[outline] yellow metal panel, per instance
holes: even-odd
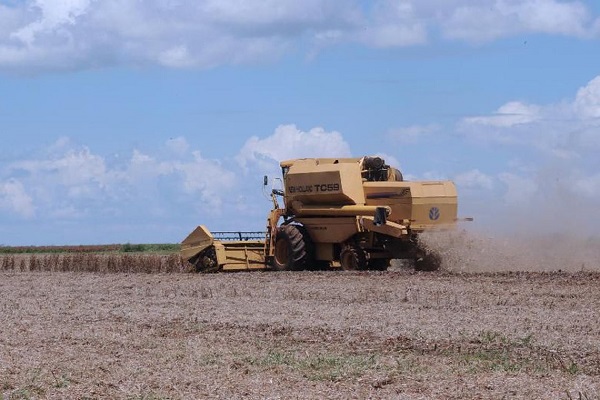
[[[199,226],[182,241],[181,246],[181,254],[182,258],[188,260],[192,258],[205,249],[212,245],[214,241],[212,236],[209,230],[204,226]]]
[[[374,215],[378,207],[379,206],[368,205],[370,206],[360,205],[326,206],[328,205],[319,206],[303,205],[302,203],[295,201],[292,206],[296,214],[301,217],[316,216],[332,216],[336,217],[359,216],[364,215],[362,216]],[[380,206],[386,210],[386,215],[390,215],[392,209],[388,206]]]
[[[405,182],[386,181],[382,182],[365,182],[364,185],[365,190],[366,204],[370,206],[390,206],[391,212],[388,216],[388,220],[400,223],[403,220],[411,218],[412,210],[411,182]]]
[[[360,221],[364,229],[368,231],[375,232],[398,238],[405,238],[408,234],[407,227],[403,225],[388,221],[386,224],[378,226],[374,224],[374,217],[361,217]]]
[[[334,247],[332,243],[316,243],[315,246],[315,256],[316,260],[325,260],[330,261],[334,259],[335,257],[334,251]]]
[[[285,188],[286,204],[291,204],[292,201],[299,201],[305,204],[330,204],[343,205],[356,204],[361,205],[365,203],[359,158],[355,162],[331,163],[324,163],[319,159],[303,159],[295,162],[290,166],[285,178]]]
[[[359,228],[356,217],[335,217],[331,218],[297,218],[296,220],[305,226],[313,242],[318,243],[341,243],[347,240],[353,235],[359,231]]]
[[[218,262],[221,264],[224,271],[235,271],[261,269],[265,269],[264,241],[237,241],[233,242],[221,242],[224,249],[225,259],[224,263]]]
[[[220,265],[226,264],[227,260],[227,255],[225,247],[222,242],[218,241],[217,240],[214,244],[215,248],[215,251],[217,259],[217,263]]]
[[[412,214],[411,219],[411,227],[416,230],[426,229],[447,228],[454,226],[456,222],[458,209],[457,202],[457,192],[454,184],[449,181],[441,181],[437,182],[415,182],[414,188]]]
[[[451,181],[441,181],[407,182],[364,182],[367,205],[388,205],[393,209],[387,220],[401,224],[406,220],[410,220],[410,228],[414,230],[435,229],[439,227],[448,227],[455,224],[457,216],[457,194],[455,186]]]

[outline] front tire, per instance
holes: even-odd
[[[286,225],[278,228],[277,233],[277,237],[274,250],[273,269],[278,271],[289,270],[301,270],[309,268],[312,260],[312,243],[304,227],[300,225]]]

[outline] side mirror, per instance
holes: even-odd
[[[377,207],[375,211],[374,220],[374,225],[377,226],[381,226],[386,224],[386,220],[387,214],[386,208],[382,207]]]
[[[266,175],[264,175],[263,180],[263,186],[266,186],[264,187],[268,186],[268,176]]]

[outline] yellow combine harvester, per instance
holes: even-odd
[[[291,160],[280,163],[283,175],[283,190],[271,189],[273,208],[268,215],[266,232],[222,232],[213,234],[203,226],[198,226],[182,243],[181,255],[201,272],[234,271],[260,269],[285,270],[319,269],[331,267],[340,267],[347,270],[386,270],[392,259],[413,259],[417,270],[437,270],[440,265],[440,257],[422,247],[418,239],[420,233],[427,231],[452,229],[457,223],[457,195],[455,185],[450,181],[426,181],[416,182],[404,181],[400,171],[385,164],[384,160],[378,157],[356,158],[315,158]],[[283,198],[283,206],[279,205],[278,197]],[[268,184],[266,176],[264,184]]]

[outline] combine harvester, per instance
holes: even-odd
[[[266,232],[212,232],[200,225],[182,242],[181,251],[183,258],[193,264],[199,272],[235,271],[268,269],[277,271],[286,270],[321,269],[338,266],[345,270],[386,270],[392,259],[412,259],[416,270],[437,271],[441,262],[440,256],[424,248],[419,241],[419,235],[426,231],[448,230],[454,228],[457,222],[457,191],[452,181],[426,181],[416,182],[404,181],[400,171],[385,164],[384,160],[378,157],[357,158],[313,158],[284,161],[280,163],[283,175],[283,190],[271,189],[273,208],[268,215]],[[283,206],[279,205],[278,197],[283,198]],[[265,176],[264,185],[269,185]]]

